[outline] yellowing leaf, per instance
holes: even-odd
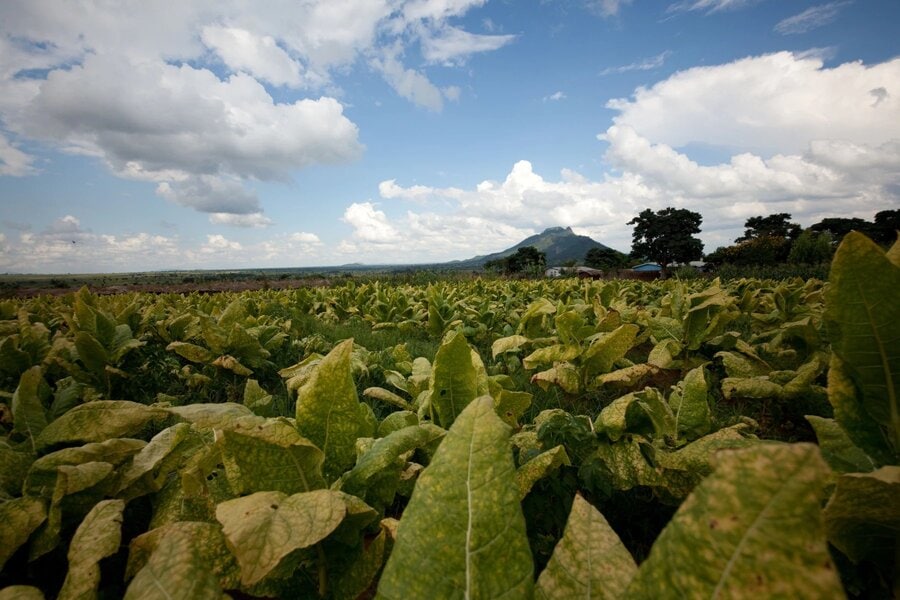
[[[557,545],[545,569],[538,578],[535,597],[551,600],[566,598],[605,599],[613,600],[624,597],[624,592],[637,571],[637,567],[632,557],[600,512],[583,499],[580,494],[576,494],[563,536]]]
[[[351,372],[351,354],[354,342],[350,339],[339,344],[317,365],[310,378],[298,391],[296,418],[298,431],[322,450],[325,454],[324,473],[327,481],[332,481],[352,465],[355,459],[355,444],[360,428],[359,402]]]
[[[452,330],[444,338],[436,354],[430,380],[430,404],[436,415],[435,423],[445,428],[450,427],[460,412],[476,397],[478,385],[476,367],[472,359],[472,352],[463,334]]]
[[[213,566],[197,545],[203,542],[186,535],[180,535],[176,532],[162,538],[146,564],[137,574],[127,588],[124,600],[220,600],[224,597],[213,570]]]
[[[240,565],[242,584],[253,585],[265,578],[287,555],[296,550],[308,547],[322,540],[337,528],[347,512],[346,506],[339,492],[328,490],[318,490],[288,496],[280,492],[262,492],[220,503],[216,510],[216,517],[223,526],[224,533]]]
[[[711,427],[711,421],[709,405],[707,399],[708,391],[704,368],[700,366],[688,372],[683,381],[678,384],[673,390],[668,401],[674,415],[677,434],[688,439],[695,439],[707,433]]]
[[[29,538],[34,531],[45,521],[47,514],[45,503],[41,499],[28,496],[25,496],[0,503],[0,545],[0,569],[2,569],[6,562]]]
[[[152,555],[163,540],[170,537],[181,537],[190,540],[190,544],[198,559],[198,563],[213,571],[222,589],[236,589],[240,583],[240,571],[235,558],[227,546],[226,540],[219,524],[193,521],[179,521],[149,531],[131,540],[125,579],[129,580],[146,565]]]
[[[225,430],[221,435],[222,458],[231,488],[239,495],[260,491],[279,491],[289,494],[326,487],[322,472],[324,455],[320,449],[294,431],[293,439],[274,439],[270,436],[251,435]],[[260,426],[263,431],[272,427]]]
[[[164,409],[148,406],[134,402],[126,401],[99,400],[77,406],[48,425],[38,437],[37,444],[40,449],[57,443],[90,442],[102,442],[110,438],[129,437],[135,436],[144,430],[152,421],[164,419],[168,414]]]
[[[716,470],[701,483],[685,501],[655,543],[624,596],[628,598],[690,597],[705,598],[816,598],[829,599],[843,597],[843,591],[827,549],[820,510],[820,499],[827,468],[813,444],[767,444],[741,450],[725,450],[716,454]]]
[[[563,445],[558,445],[536,456],[518,468],[516,474],[520,499],[524,499],[537,481],[547,476],[562,466],[571,464]]]
[[[68,553],[69,569],[59,595],[60,600],[76,599],[96,597],[100,579],[99,560],[118,552],[121,539],[121,529],[125,502],[121,500],[104,500],[95,505],[80,524],[71,541]]]
[[[44,594],[37,588],[32,586],[18,585],[13,585],[0,590],[0,600],[44,600]]]
[[[240,376],[248,377],[253,374],[252,370],[243,365],[238,359],[230,355],[221,355],[211,363],[215,366],[230,371]]]
[[[496,339],[492,345],[492,358],[496,359],[497,356],[504,353],[517,351],[530,340],[524,336],[520,335],[515,335]]]
[[[509,429],[496,415],[491,397],[481,397],[471,402],[459,416],[438,449],[433,461],[421,474],[410,502],[403,514],[396,543],[380,580],[377,597],[385,599],[428,598],[531,598],[533,585],[533,568],[509,442]]]
[[[13,416],[14,430],[30,438],[32,449],[35,445],[35,440],[47,425],[47,417],[42,397],[49,396],[49,390],[43,378],[40,366],[34,366],[21,375],[18,386],[13,396],[11,406]]]

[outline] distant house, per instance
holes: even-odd
[[[638,272],[658,272],[662,270],[660,264],[652,262],[647,262],[634,266],[631,270]]]
[[[563,267],[550,267],[545,270],[545,277],[552,278],[558,278],[563,276]]]
[[[575,268],[575,273],[579,278],[586,279],[601,279],[603,276],[603,271],[583,266]]]

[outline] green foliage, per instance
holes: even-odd
[[[627,224],[634,225],[631,256],[647,258],[661,264],[665,276],[669,264],[676,262],[685,263],[702,258],[702,242],[693,236],[700,232],[701,215],[686,209],[669,208],[654,212],[647,208]]]
[[[213,295],[103,296],[79,293],[0,303],[0,584],[2,597],[294,597],[531,596],[547,597],[780,596],[829,596],[854,595],[888,596],[896,573],[898,459],[896,290],[900,245],[886,251],[852,233],[836,253],[830,281],[735,279],[661,281],[483,280],[409,282],[345,281],[335,287]],[[820,448],[782,441],[817,439]]]
[[[589,267],[604,270],[612,270],[627,267],[628,256],[610,248],[591,248],[586,254],[584,258],[584,264]]]
[[[741,242],[764,237],[781,238],[792,240],[801,234],[801,229],[798,224],[790,222],[791,215],[787,213],[778,213],[765,216],[757,216],[748,218],[745,224],[745,233],[735,241]]]
[[[830,236],[824,233],[816,233],[808,229],[803,231],[792,244],[790,252],[788,256],[788,262],[792,263],[809,264],[818,264],[828,262],[832,254],[832,248]]]
[[[509,256],[485,263],[484,268],[489,271],[496,271],[504,274],[511,275],[524,274],[532,276],[538,276],[542,274],[546,265],[546,255],[533,246],[527,246],[516,249],[518,250]]]

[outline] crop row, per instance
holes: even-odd
[[[885,253],[861,235],[850,234],[837,252],[829,284],[813,281],[512,281],[484,280],[422,287],[347,283],[339,287],[221,294],[92,296],[86,289],[69,296],[0,303],[0,522],[0,597],[220,597],[227,592],[252,597],[598,597],[837,596],[890,590],[897,566],[900,423],[896,383],[900,377],[900,245]]]

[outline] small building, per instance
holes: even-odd
[[[544,275],[549,278],[558,278],[563,276],[563,267],[551,267],[546,269]]]
[[[583,266],[580,266],[575,269],[576,276],[582,279],[601,279],[604,275],[603,271]]]

